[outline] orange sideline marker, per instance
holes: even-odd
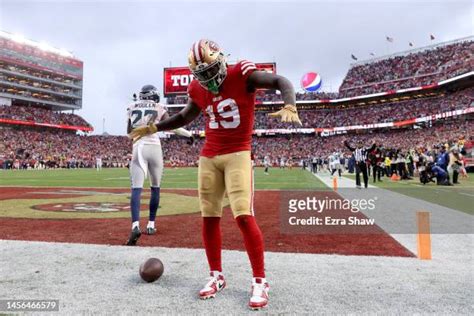
[[[432,260],[431,249],[430,223],[430,212],[417,212],[417,230],[418,228],[417,240],[418,258],[422,260]]]
[[[333,187],[334,191],[337,191],[337,178],[335,177],[333,177]]]

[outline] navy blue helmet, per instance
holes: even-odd
[[[159,102],[160,100],[160,95],[156,87],[152,85],[147,85],[143,86],[139,94],[139,98],[142,100],[152,100],[156,102]]]

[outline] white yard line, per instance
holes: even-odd
[[[344,176],[340,178],[336,176],[331,176],[330,173],[326,172],[322,173],[321,172],[319,173],[313,174],[313,175],[326,185],[329,188],[333,188],[333,178],[335,177],[337,181],[337,187],[340,188],[356,188],[355,179],[350,179]],[[374,188],[376,187],[368,183],[368,188]],[[364,185],[362,177],[361,176],[361,179],[362,189]]]

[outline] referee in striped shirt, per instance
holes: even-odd
[[[361,187],[360,177],[360,173],[362,173],[365,187],[366,189],[368,186],[368,180],[367,159],[368,153],[372,151],[377,147],[375,143],[370,147],[364,147],[362,141],[358,141],[356,148],[352,147],[347,141],[344,141],[344,145],[353,153],[355,159],[356,171],[356,187],[360,189]]]

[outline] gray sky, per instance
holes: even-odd
[[[356,54],[360,60],[368,58],[371,51],[379,56],[409,49],[408,42],[412,41],[416,47],[473,35],[473,6],[471,1],[348,1],[262,1],[258,3],[246,1],[197,2],[193,1],[41,1],[0,0],[0,30],[21,34],[27,38],[48,43],[56,47],[63,47],[71,51],[84,62],[84,82],[83,109],[78,113],[95,126],[95,133],[102,133],[102,119],[106,117],[106,131],[112,134],[126,134],[125,115],[126,105],[130,100],[130,95],[145,84],[151,83],[162,89],[162,69],[168,66],[186,66],[188,50],[193,42],[201,38],[213,39],[230,55],[232,60],[243,58],[258,62],[276,61],[279,74],[287,76],[299,90],[299,79],[306,71],[315,71],[321,74],[324,83],[323,90],[336,91],[351,64],[350,53]],[[396,41],[391,44],[385,41],[386,34],[393,37]],[[431,33],[437,37],[432,43],[429,39]]]

